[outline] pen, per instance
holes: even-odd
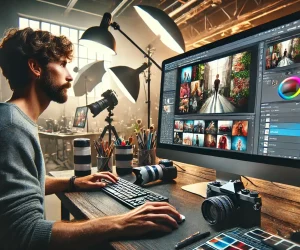
[[[201,232],[197,232],[192,235],[184,239],[175,245],[175,249],[180,249],[195,242],[205,238],[206,237],[210,235],[210,232],[200,233]]]

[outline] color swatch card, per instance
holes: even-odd
[[[208,241],[206,243],[195,248],[192,250],[217,250],[221,249],[230,250],[255,250],[256,248],[243,242],[239,240],[237,240],[225,234],[221,234]]]
[[[236,228],[225,231],[195,248],[192,250],[270,250],[274,249],[279,250],[300,250],[300,246],[293,242],[287,240],[276,235],[273,235],[261,229],[256,227],[257,228],[247,229]]]
[[[300,250],[300,246],[297,244],[293,242],[287,240],[278,236],[273,235],[260,229],[255,229],[245,234],[247,236],[257,240],[265,242],[266,244],[274,249],[279,250]]]

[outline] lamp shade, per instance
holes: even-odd
[[[160,36],[160,40],[168,47],[172,50],[178,53],[183,53],[185,50],[185,45],[184,40],[179,28],[173,20],[163,11],[157,8],[150,6],[142,5],[133,6],[139,15],[150,29],[156,34],[154,35]]]
[[[80,43],[86,47],[88,48],[92,48],[94,50],[103,54],[114,55],[116,55],[116,42],[113,36],[109,31],[108,28],[110,24],[111,20],[111,14],[109,13],[105,13],[101,22],[100,26],[96,26],[88,28],[82,35],[80,39]]]
[[[139,74],[149,67],[150,66],[146,63],[145,62],[142,66],[136,69],[133,69],[129,67],[125,66],[119,66],[113,67],[108,69],[108,71],[111,76],[123,93],[132,103],[136,103],[139,94],[140,86]]]

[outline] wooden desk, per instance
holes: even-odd
[[[186,216],[186,221],[176,230],[170,234],[152,239],[140,239],[110,243],[116,249],[173,249],[176,243],[186,237],[198,231],[207,231],[214,232],[202,217],[201,208],[201,204],[204,199],[199,196],[195,195],[182,190],[181,186],[195,183],[203,181],[211,181],[215,179],[215,171],[186,164],[178,163],[186,169],[186,172],[178,172],[178,176],[174,183],[168,184],[160,184],[152,185],[149,189],[153,191],[169,197],[169,202],[177,208],[179,212]],[[262,194],[263,200],[262,228],[272,233],[288,238],[291,232],[300,228],[299,216],[300,214],[300,205],[295,202],[290,202],[289,206],[287,200],[266,193],[266,190],[259,190],[267,184],[261,180],[251,179],[253,185],[246,179],[246,184],[249,188],[265,192]],[[122,213],[126,213],[129,209],[100,191],[95,192],[87,192],[61,193],[57,194],[62,203],[72,214],[77,219],[89,219],[109,215],[114,215]],[[284,196],[286,192],[290,193],[289,197],[291,197],[291,190],[295,187],[288,188],[289,186],[278,184],[270,184],[275,193],[282,187],[286,188],[280,191],[280,195]],[[56,177],[68,177],[73,175],[73,171],[57,171],[49,173]],[[121,178],[133,181],[135,180],[135,175],[130,175]],[[198,242],[183,249],[191,249],[199,244]],[[293,223],[290,221],[285,221],[285,218],[289,219],[294,216]],[[293,194],[299,198],[299,188],[297,193]],[[252,188],[254,183],[257,183],[258,187]],[[267,192],[270,192],[270,187]]]
[[[71,149],[70,154],[72,157],[68,158],[69,157],[65,156],[66,148],[64,142],[66,140],[72,141],[76,138],[89,138],[91,141],[91,146],[92,164],[95,165],[97,164],[96,159],[96,154],[97,154],[94,148],[93,143],[92,141],[96,139],[100,135],[99,133],[89,132],[88,133],[84,132],[80,132],[72,134],[66,134],[60,133],[54,132],[56,133],[39,132],[39,135],[40,139],[51,139],[55,140],[56,152],[56,156],[59,160],[63,161],[67,160],[71,166],[73,166],[73,145],[71,145]],[[63,145],[62,149],[60,150],[58,146],[58,140],[62,140],[63,141],[62,145]],[[60,151],[62,151],[62,157],[58,156]]]

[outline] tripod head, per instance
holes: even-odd
[[[103,139],[106,132],[108,129],[109,135],[109,144],[111,143],[112,135],[113,133],[116,139],[120,138],[119,137],[114,126],[112,124],[114,113],[113,115],[112,111],[114,108],[114,106],[109,106],[107,109],[109,113],[108,112],[108,116],[105,119],[105,121],[109,124],[107,125],[106,125],[100,136],[101,141]]]
[[[109,123],[110,126],[113,120],[114,113],[112,113],[112,111],[114,108],[114,106],[111,106],[107,108],[108,113],[109,111],[107,118],[106,116],[105,121]]]

